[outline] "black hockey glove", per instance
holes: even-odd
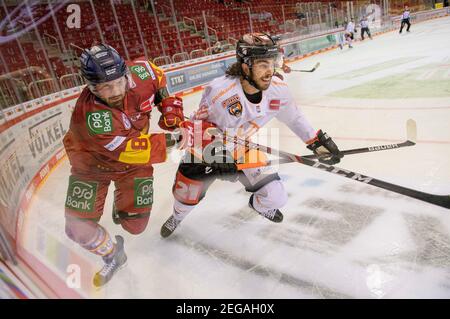
[[[238,178],[238,169],[234,159],[232,155],[225,147],[222,143],[217,141],[210,144],[205,147],[203,155],[204,165],[211,167],[212,170],[219,179],[230,181],[236,181]]]
[[[317,133],[316,138],[306,147],[313,151],[317,155],[320,162],[325,164],[332,165],[336,164],[340,162],[340,160],[343,156],[339,149],[332,139],[325,133],[324,134],[321,129]]]

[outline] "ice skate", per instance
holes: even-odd
[[[166,238],[172,234],[173,232],[181,222],[181,220],[177,220],[172,214],[166,222],[165,222],[161,228],[161,229],[160,233],[163,238]]]
[[[256,210],[253,206],[253,201],[254,195],[252,194],[249,200],[249,207],[256,211],[259,214],[264,217],[273,222],[278,223],[282,222],[283,218],[283,214],[277,209],[273,209],[266,212],[260,212]]]
[[[116,240],[115,251],[113,256],[103,257],[105,263],[101,270],[95,274],[93,282],[94,286],[101,287],[108,283],[112,278],[117,271],[125,266],[127,259],[124,249],[124,240],[122,236],[115,236]]]

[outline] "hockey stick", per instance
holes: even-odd
[[[296,162],[338,175],[360,182],[384,189],[407,196],[423,201],[439,206],[450,209],[450,195],[437,195],[423,192],[411,189],[390,183],[355,172],[339,168],[335,166],[328,165],[297,155],[284,152],[280,152],[280,155],[286,158],[280,161],[280,163]],[[242,145],[265,152],[269,154],[277,154],[271,148],[246,141],[242,141]],[[239,142],[235,138],[233,142]],[[250,168],[247,166],[244,168]]]
[[[409,119],[406,124],[407,136],[407,140],[401,143],[395,144],[389,144],[367,147],[354,149],[350,149],[341,151],[342,155],[348,155],[364,153],[395,149],[403,147],[413,146],[416,144],[417,134],[417,130],[416,123],[413,119]],[[314,154],[310,155],[302,156],[305,158],[310,158],[312,159],[321,157]]]
[[[417,135],[417,131],[416,122],[410,118],[406,123],[407,138],[404,142],[396,144],[389,144],[360,148],[344,150],[341,150],[342,155],[350,155],[355,154],[375,152],[387,150],[391,150],[404,147],[414,146],[416,143]],[[296,162],[288,156],[284,156],[284,157],[274,161],[268,161],[262,164],[265,166],[275,165]],[[240,164],[239,169],[252,168],[260,166],[262,163],[254,163],[250,164]],[[325,155],[319,156],[315,154],[301,156],[302,158],[315,159],[322,157],[327,157],[326,153]],[[281,154],[282,151],[272,149],[272,151],[276,153]]]
[[[308,70],[301,70],[291,69],[291,71],[298,72],[313,72],[320,66],[320,62],[318,62],[312,69]]]
[[[405,147],[414,146],[416,143],[410,140],[401,143],[395,144],[390,144],[367,147],[354,149],[342,150],[341,152],[343,156],[348,155],[364,153],[379,152],[377,151],[391,150],[400,148]],[[289,158],[283,158],[277,161],[267,161],[266,166],[277,164],[289,163],[294,162]],[[325,155],[319,156],[315,154],[307,155],[301,157],[305,158],[312,159],[317,159],[321,157],[328,157]]]
[[[353,149],[341,150],[342,155],[351,155],[355,154],[376,152],[380,151],[397,149],[399,148],[413,146],[416,144],[417,130],[415,120],[409,119],[406,126],[407,130],[407,140],[401,143],[387,144],[368,147],[360,148]],[[238,166],[240,170],[248,168],[253,168],[262,166],[266,166],[275,165],[294,162],[296,160],[293,160],[288,157],[285,157],[275,161],[268,161],[264,163],[258,162],[259,163],[243,164],[239,164]],[[317,159],[321,157],[321,156],[315,154],[301,156],[302,158]],[[275,152],[281,153],[281,151],[273,150]],[[323,155],[323,157],[327,157],[327,155]],[[168,134],[169,136],[172,134]]]
[[[411,189],[384,181],[352,171],[321,163],[305,157],[282,151],[275,150],[271,148],[234,137],[224,136],[227,141],[235,143],[270,154],[280,155],[285,158],[279,162],[295,162],[319,169],[325,171],[351,179],[355,181],[371,185],[423,201],[439,206],[450,209],[450,195],[437,195],[423,192]],[[244,168],[243,166],[239,167],[238,163],[238,168]]]
[[[238,170],[269,165],[276,163],[288,163],[295,162],[312,167],[338,175],[360,182],[374,186],[430,203],[439,206],[450,209],[450,195],[437,195],[423,192],[411,189],[370,177],[356,172],[343,169],[318,162],[306,156],[302,156],[282,151],[277,150],[236,137],[219,134],[217,134],[229,142],[245,146],[245,147],[258,150],[273,155],[280,155],[282,158],[278,161],[270,161],[263,163],[241,164],[237,164]],[[414,120],[408,120],[407,125],[407,130],[408,140],[400,144],[389,144],[403,147],[415,145],[416,137],[416,126]],[[349,150],[347,154],[353,154],[367,152],[380,151],[389,148],[383,148],[380,145],[380,148],[372,150],[368,148]]]
[[[407,137],[406,141],[401,143],[387,144],[368,147],[360,148],[353,149],[341,150],[342,155],[351,155],[355,154],[376,152],[380,151],[397,149],[399,148],[413,146],[416,144],[417,134],[417,128],[416,123],[413,119],[409,119],[406,125]],[[264,163],[264,166],[268,166],[272,165],[295,162],[287,156],[276,161],[269,161]],[[261,166],[261,163],[255,163],[251,164],[240,164],[239,169],[252,168]],[[301,156],[304,158],[313,159],[317,159],[321,157],[321,156],[314,154]],[[281,151],[275,150],[274,151],[281,155]],[[328,155],[323,155],[322,157],[326,157]],[[188,119],[187,117],[184,118]]]

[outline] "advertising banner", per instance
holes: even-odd
[[[16,227],[18,215],[18,209],[21,201],[17,199],[24,197],[24,193],[34,176],[40,171],[62,146],[62,140],[68,128],[71,111],[76,99],[75,99],[60,104],[43,106],[34,113],[23,114],[23,118],[16,119],[15,124],[6,123],[0,126],[0,211],[0,222],[12,237],[16,238]]]
[[[167,82],[168,84],[168,89],[171,94],[177,93],[195,87],[206,84],[215,78],[224,75],[227,68],[236,61],[236,57],[232,56],[221,60],[211,61],[191,66],[184,68],[166,71]]]

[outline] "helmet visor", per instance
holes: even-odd
[[[273,66],[274,69],[281,68],[283,64],[283,56],[281,53],[277,52],[277,53],[269,55],[253,56],[252,59],[252,65],[255,65],[255,63],[259,63],[261,61],[265,61],[270,63],[271,67]]]
[[[270,59],[274,60],[275,64],[276,69],[277,68],[281,67],[283,59],[282,55],[280,52],[278,47],[275,46],[269,47],[260,46],[262,47],[255,46],[252,46],[247,48],[243,46],[243,51],[247,58],[249,58],[253,61],[259,59]]]

